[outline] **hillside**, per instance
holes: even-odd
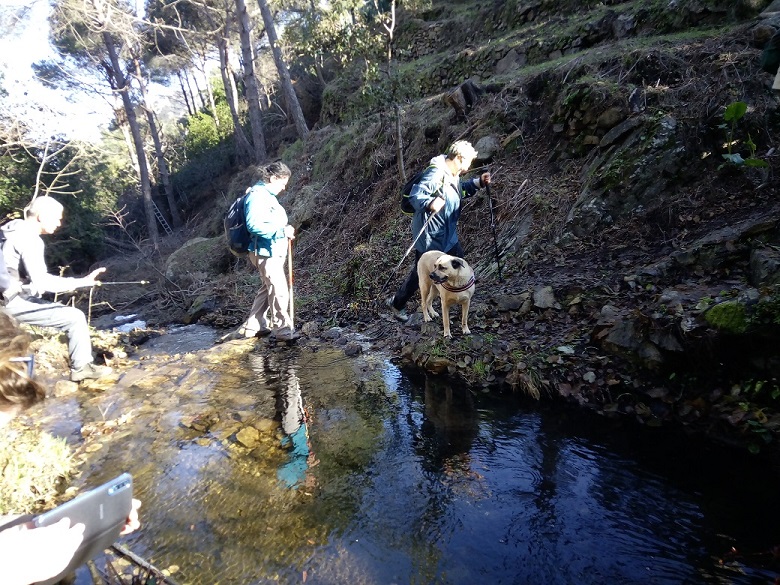
[[[385,291],[381,289],[410,244],[409,219],[398,210],[399,177],[393,108],[372,106],[347,75],[331,81],[323,93],[320,121],[306,141],[289,145],[280,155],[294,170],[289,192],[281,198],[299,232],[295,247],[296,318],[310,336],[335,325],[366,336],[407,364],[480,386],[525,393],[534,398],[563,400],[650,425],[677,424],[755,449],[776,448],[780,389],[776,346],[780,322],[777,165],[778,95],[771,90],[772,77],[758,68],[761,49],[780,23],[780,15],[759,15],[769,2],[757,1],[519,1],[437,2],[426,12],[401,15],[396,51],[402,78],[401,129],[406,170],[411,174],[458,138],[475,143],[495,180],[491,193],[466,202],[460,224],[461,242],[479,277],[471,321],[472,336],[441,340],[440,323],[422,324],[419,314],[404,326],[388,318],[383,303],[410,268],[407,258]],[[225,254],[219,235],[221,211],[255,178],[249,169],[231,178],[224,197],[203,193],[218,204],[196,240],[169,258],[158,308],[176,309],[173,319],[235,327],[251,303],[255,284],[244,266]],[[469,79],[477,87],[475,104],[464,104],[453,90]],[[727,124],[724,113],[734,103],[746,103],[745,115]],[[501,279],[495,259],[496,244],[500,251]]]

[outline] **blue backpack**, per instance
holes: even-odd
[[[252,240],[252,236],[246,226],[245,203],[248,192],[233,201],[225,214],[223,221],[227,245],[230,252],[236,256],[241,257],[247,255],[249,251],[249,246]]]

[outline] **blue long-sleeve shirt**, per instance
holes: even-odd
[[[264,257],[284,257],[287,251],[287,239],[285,235],[285,228],[288,224],[288,218],[286,212],[278,201],[277,197],[261,182],[250,188],[244,204],[247,230],[254,236],[249,247],[249,252]]]

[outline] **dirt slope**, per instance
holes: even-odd
[[[397,286],[410,267],[407,260],[384,291],[382,287],[411,242],[408,218],[399,213],[394,118],[384,112],[346,119],[357,98],[351,94],[326,104],[319,128],[281,154],[295,174],[283,201],[299,231],[294,258],[297,320],[323,331],[335,325],[367,336],[408,364],[480,386],[505,389],[542,399],[560,399],[648,424],[680,424],[759,451],[777,445],[778,369],[778,204],[776,143],[780,121],[771,76],[759,70],[760,48],[779,23],[754,17],[767,2],[549,2],[435,3],[430,11],[407,23],[399,42],[403,75],[419,96],[401,104],[405,165],[411,174],[456,139],[465,138],[493,152],[484,162],[495,176],[491,205],[485,194],[465,203],[460,232],[467,258],[479,275],[470,338],[458,334],[448,343],[440,338],[440,324],[396,323],[386,314],[381,300]],[[256,286],[243,265],[227,262],[228,273],[165,285],[162,304],[177,311],[161,313],[157,320],[182,319],[195,300],[208,308],[197,313],[202,321],[224,327],[238,324]],[[456,112],[445,97],[468,77],[484,90],[468,111]],[[732,126],[723,119],[728,106],[743,101],[747,110]],[[736,154],[766,166],[735,164],[722,156]],[[494,231],[501,258],[501,280],[495,262]],[[212,224],[205,236],[218,236]]]

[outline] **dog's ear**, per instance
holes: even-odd
[[[463,266],[463,262],[459,259],[456,258],[451,261],[451,265],[454,270],[458,270],[462,268]]]

